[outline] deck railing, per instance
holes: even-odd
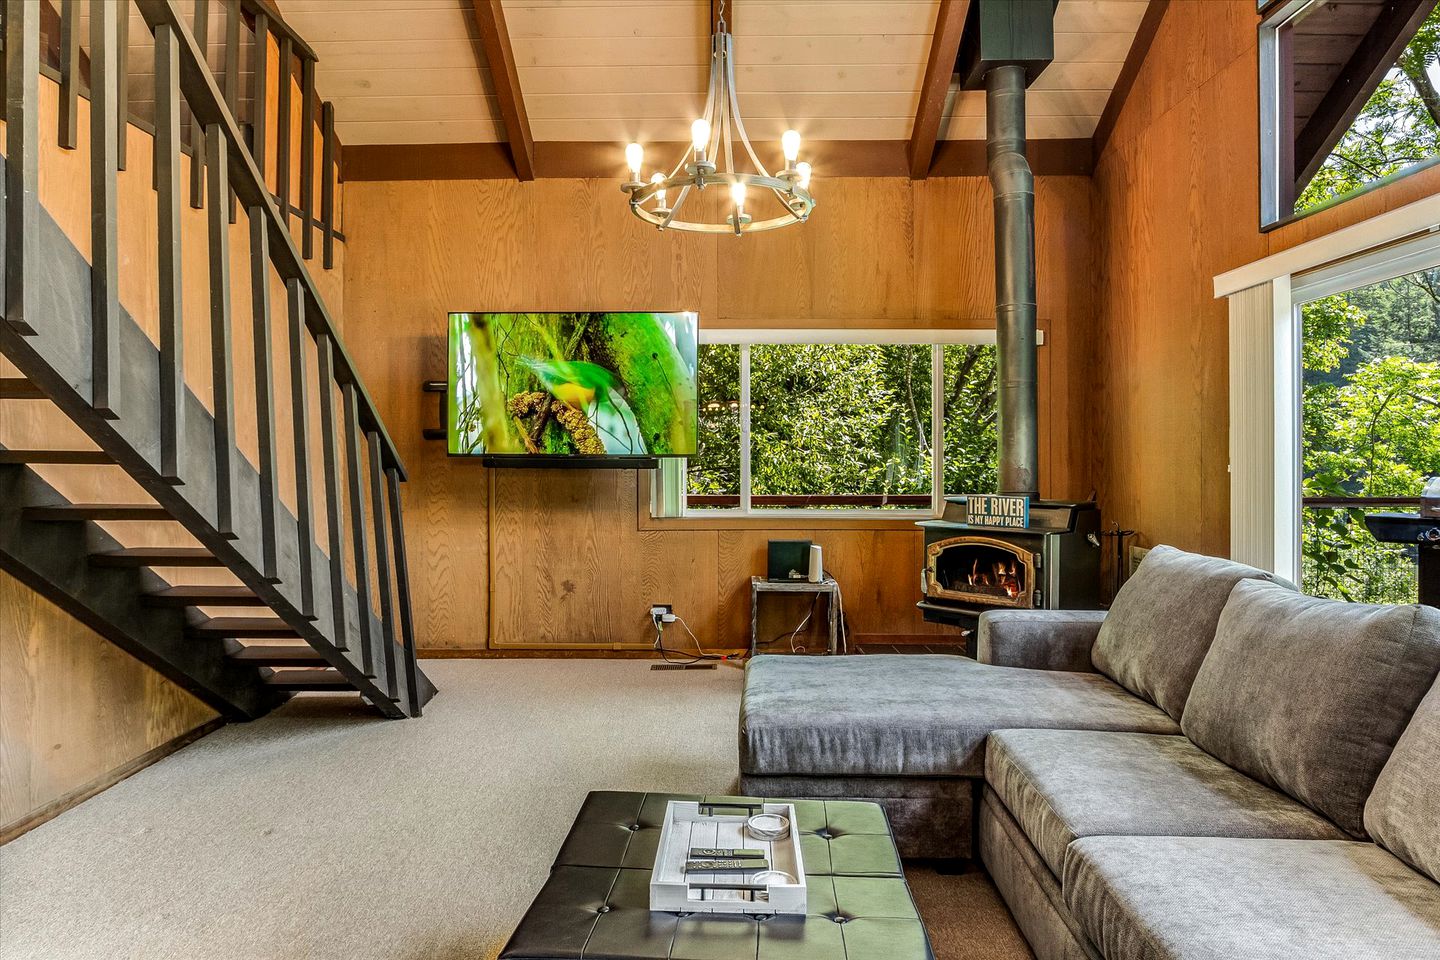
[[[148,492],[384,713],[417,716],[429,686],[416,665],[400,492],[406,471],[308,269],[313,177],[300,177],[301,246],[290,231],[289,67],[299,58],[304,141],[313,128],[314,55],[261,0],[222,0],[225,60],[217,80],[204,52],[211,2],[198,0],[193,30],[175,0],[129,0],[91,4],[85,81],[89,89],[90,204],[89,311],[67,311],[54,301],[66,291],[55,226],[39,201],[41,35],[43,8],[36,0],[7,0],[4,7],[6,167],[6,354]],[[129,38],[121,38],[133,2],[153,36],[157,307],[155,345],[119,303],[116,175],[126,160],[121,133],[130,115],[124,75]],[[268,125],[256,122],[247,138],[239,125],[238,34],[247,13],[259,39],[278,33],[282,65],[277,190],[263,174]],[[208,254],[211,403],[208,408],[187,387],[184,328],[182,204],[204,207]],[[253,466],[237,442],[230,236],[237,203],[248,220],[250,325],[255,386]],[[60,68],[59,144],[77,147],[81,62],[76,0],[59,0]],[[333,258],[333,111],[324,103],[321,227],[326,265]],[[277,425],[288,418],[293,447],[295,515],[282,502]],[[255,41],[256,117],[265,117],[268,43]],[[318,406],[322,468],[319,494],[312,490],[310,406]],[[289,405],[279,410],[272,341],[285,343]],[[285,336],[280,338],[270,292],[272,271],[283,284]],[[182,184],[183,152],[191,155],[189,189]],[[322,517],[327,551],[315,540]],[[302,141],[301,166],[313,153]],[[312,350],[318,376],[309,377]]]

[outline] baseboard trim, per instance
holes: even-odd
[[[417,648],[416,655],[418,659],[613,659],[640,660],[660,659],[660,655],[652,649],[626,649],[618,650],[599,646],[592,648],[565,647],[552,649],[507,647],[497,648]],[[705,653],[738,658],[747,650],[737,649],[706,649]],[[687,656],[685,649],[681,648],[674,653],[677,658]]]
[[[96,779],[44,805],[35,811],[0,827],[0,847],[63,813],[176,751],[225,725],[226,721],[221,717],[216,717],[193,729],[144,753]]]

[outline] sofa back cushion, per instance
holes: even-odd
[[[1275,580],[1273,574],[1232,561],[1189,553],[1167,546],[1152,547],[1132,577],[1120,588],[1100,629],[1092,653],[1093,667],[1131,692],[1161,708],[1178,722],[1181,718],[1195,675],[1213,640],[1219,618],[1234,585],[1244,579]]]
[[[1365,807],[1364,821],[1367,831],[1379,844],[1436,882],[1440,882],[1440,683],[1436,683],[1423,701],[1405,730],[1380,775]]]
[[[1418,606],[1373,606],[1309,597],[1270,584],[1246,581],[1237,584],[1220,620],[1215,641],[1199,670],[1181,723],[1183,732],[1198,746],[1224,762],[1310,806],[1356,837],[1365,837],[1363,814],[1366,799],[1407,723],[1440,672],[1440,609]]]

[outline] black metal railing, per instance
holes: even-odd
[[[289,230],[288,171],[276,196],[263,174],[266,124],[255,124],[248,139],[237,121],[236,37],[242,11],[251,13],[260,40],[278,30],[284,64],[301,58],[303,111],[312,112],[313,54],[261,0],[224,0],[227,59],[217,79],[202,46],[208,26],[209,0],[200,0],[193,30],[174,0],[135,0],[91,4],[88,51],[91,241],[88,315],[55,307],[58,235],[38,199],[42,6],[25,0],[7,0],[4,7],[6,162],[6,291],[7,355],[177,520],[385,714],[417,716],[430,686],[416,664],[400,493],[406,471]],[[158,220],[156,345],[120,306],[117,260],[117,183],[126,110],[120,23],[128,20],[132,1],[154,38],[154,185]],[[182,204],[187,200],[206,210],[212,403],[208,411],[187,387],[184,347]],[[252,464],[237,442],[229,241],[237,205],[248,220],[257,460]],[[75,0],[59,0],[59,29],[70,55],[62,57],[59,145],[78,144],[79,47]],[[281,499],[277,425],[288,417],[294,442],[295,514],[292,518]],[[309,409],[318,405],[324,497],[312,491]],[[289,409],[278,410],[272,342],[283,341],[289,373]],[[323,179],[322,220],[326,265],[332,256],[333,177]],[[269,285],[275,273],[285,287],[285,335],[277,338]],[[325,170],[333,163],[333,110],[321,106]],[[256,42],[256,77],[266,76],[266,42]],[[182,188],[183,153],[192,154],[190,190]],[[299,199],[308,237],[310,198],[303,188]],[[316,542],[318,518],[323,510],[327,553]],[[308,371],[313,343],[317,374],[313,399]],[[185,115],[197,135],[184,137]],[[289,170],[287,144],[280,170]]]
[[[315,258],[315,235],[320,235],[324,268],[333,268],[336,240],[343,240],[332,198],[341,147],[332,124],[324,126],[325,108],[315,87],[316,54],[267,0],[195,0],[189,25],[221,90],[226,105],[246,133],[245,143],[263,174],[268,172],[268,157],[274,156],[275,176],[270,189],[286,221],[297,216],[301,225],[301,248],[306,261]],[[38,0],[41,32],[40,72],[61,84],[60,144],[74,148],[79,99],[89,96],[91,63],[88,38],[81,24],[82,7],[64,0]],[[131,102],[127,80],[132,68],[144,65],[130,63],[129,16],[117,17],[117,52],[113,69],[118,77],[116,113],[129,123],[154,134],[154,107],[150,101]],[[190,204],[200,209],[205,186],[203,129],[182,108],[181,125],[186,154],[191,158]],[[294,185],[291,119],[298,108],[301,117],[298,184]],[[273,55],[261,36],[275,39],[278,50],[274,116],[268,112]],[[127,166],[125,137],[119,140],[118,170]],[[211,33],[220,39],[218,56],[209,57]],[[322,154],[320,196],[316,194],[317,153]],[[248,89],[241,85],[246,72],[252,79]],[[298,76],[298,96],[291,83]]]

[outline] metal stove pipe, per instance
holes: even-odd
[[[1026,69],[1021,65],[1006,65],[993,68],[986,74],[988,171],[994,195],[998,388],[999,493],[1039,496],[1037,365],[1037,319],[1034,232],[1034,178],[1026,157],[1025,103],[1026,99]]]

